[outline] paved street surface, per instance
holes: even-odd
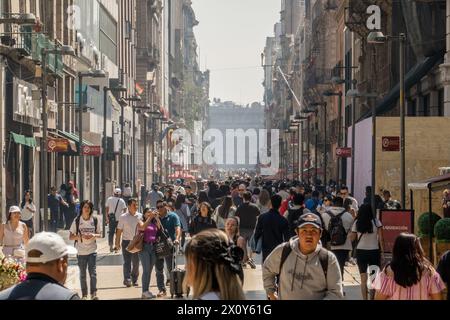
[[[119,254],[113,254],[109,253],[109,247],[106,239],[98,239],[97,275],[98,297],[103,300],[141,299],[141,287],[126,288],[123,284],[122,267],[122,256]],[[245,268],[245,278],[244,289],[247,299],[252,300],[265,300],[266,296],[263,288],[261,272],[261,256],[256,256],[257,268],[255,269]],[[361,295],[359,285],[359,274],[356,266],[351,266],[346,268],[344,279],[344,283],[347,300],[361,300]],[[66,285],[71,289],[76,290],[81,295],[79,280],[79,272],[76,258],[71,258]],[[151,279],[150,292],[157,294],[155,271],[153,271]],[[184,256],[178,256],[178,263],[181,268],[184,268]],[[68,233],[60,230],[60,234],[66,239],[67,243],[72,243],[72,241],[68,241]],[[141,286],[141,274],[138,281]],[[170,299],[169,295],[166,299]]]

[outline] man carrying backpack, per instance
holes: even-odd
[[[319,243],[322,231],[322,222],[316,214],[308,213],[301,216],[298,221],[296,232],[299,238],[292,238],[289,242],[282,244],[273,250],[264,263],[263,268],[263,277],[264,287],[270,300],[335,300],[343,298],[342,279],[337,260],[333,253],[323,248]]]
[[[331,250],[335,255],[339,263],[342,277],[343,275],[345,263],[352,248],[349,232],[353,224],[353,216],[348,212],[347,212],[343,206],[343,198],[337,196],[333,201],[333,206],[331,207],[322,214],[324,224],[324,228],[328,231],[329,238],[329,242],[331,246]]]
[[[320,193],[316,190],[312,192],[312,196],[310,199],[306,200],[305,204],[306,208],[310,210],[313,213],[317,214],[317,207],[322,205],[322,201],[319,199],[320,195]]]
[[[288,222],[289,232],[289,236],[293,238],[296,234],[296,225],[297,221],[303,214],[310,213],[310,211],[304,207],[304,197],[302,194],[296,193],[293,197],[292,202],[292,206],[288,209],[287,213],[286,218]]]

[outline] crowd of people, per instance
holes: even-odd
[[[176,266],[177,254],[185,256],[186,274],[184,278],[184,288],[190,287],[193,298],[203,300],[228,299],[235,300],[246,299],[243,290],[244,268],[256,268],[255,254],[262,254],[262,283],[269,300],[315,300],[342,299],[346,296],[343,284],[345,265],[356,264],[361,276],[361,292],[363,299],[442,299],[442,293],[449,280],[449,262],[443,259],[437,269],[425,258],[418,237],[410,234],[402,234],[396,239],[391,260],[387,262],[384,252],[382,222],[377,218],[376,209],[398,209],[400,205],[386,189],[381,197],[376,197],[376,208],[371,207],[371,189],[367,188],[363,204],[359,205],[346,186],[313,187],[294,181],[266,181],[260,178],[230,178],[223,181],[200,181],[189,184],[180,179],[171,185],[152,185],[151,190],[142,192],[140,199],[133,198],[128,185],[123,191],[118,187],[106,203],[109,248],[111,253],[121,253],[123,257],[123,283],[125,287],[139,286],[139,266],[142,265],[142,299],[163,298],[167,296],[172,272]],[[29,280],[0,295],[0,299],[18,298],[31,283],[46,281],[63,286],[62,275],[56,274],[56,267],[63,266],[58,272],[67,272],[67,255],[72,249],[62,245],[61,239],[51,233],[36,234],[31,240],[27,219],[35,210],[29,193],[20,207],[11,207],[7,223],[0,228],[0,240],[3,244],[5,254],[14,255],[17,250],[29,268]],[[62,210],[77,205],[76,189],[70,183],[63,197],[53,187],[49,199],[52,216],[52,232],[60,227],[61,215],[75,247],[80,271],[81,299],[97,299],[97,239],[102,237],[101,228],[95,215],[93,202],[86,200],[81,202],[78,215]],[[150,281],[154,268],[158,292],[150,292]],[[373,281],[369,281],[370,270],[375,267],[380,270]],[[78,298],[64,291],[57,297]],[[174,246],[173,254],[163,249],[169,244]],[[47,251],[56,246],[60,252],[53,254]],[[138,237],[143,245],[134,251]],[[87,273],[89,273],[90,285],[88,290]],[[49,297],[46,290],[41,296]]]

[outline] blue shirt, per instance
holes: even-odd
[[[180,220],[177,214],[173,212],[168,212],[164,218],[160,218],[161,223],[163,227],[166,231],[171,239],[174,241],[176,238],[176,228],[181,226]]]
[[[305,203],[306,208],[310,210],[311,212],[315,213],[316,211],[317,206],[322,205],[322,201],[318,199],[310,198]]]
[[[62,197],[58,194],[54,195],[50,194],[48,196],[48,206],[51,212],[54,213],[59,213],[60,209],[60,205],[62,200]]]

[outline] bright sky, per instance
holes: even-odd
[[[193,6],[197,19],[201,23],[194,29],[199,47],[200,63],[202,71],[205,67],[211,70],[211,76],[210,99],[219,98],[223,101],[229,100],[246,105],[250,103],[263,101],[264,92],[262,84],[264,77],[263,69],[261,65],[261,54],[264,49],[266,37],[273,36],[274,24],[279,21],[281,4],[281,0],[193,0]]]

